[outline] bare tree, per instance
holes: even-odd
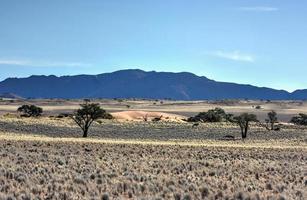
[[[148,121],[148,114],[145,114],[145,116],[143,116],[143,121],[146,122]]]
[[[266,123],[269,124],[270,124],[270,130],[275,130],[275,122],[276,124],[278,119],[277,117],[277,113],[274,111],[272,111],[267,114],[268,115],[268,119],[266,119]]]

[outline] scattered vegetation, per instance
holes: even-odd
[[[194,128],[201,124],[201,128],[191,129],[191,124],[185,123],[153,123],[147,122],[123,123],[97,119],[105,118],[109,119],[114,118],[97,104],[92,103],[88,100],[72,115],[65,113],[58,115],[61,120],[54,118],[38,118],[0,117],[0,137],[2,133],[16,134],[16,139],[8,139],[7,134],[0,139],[0,199],[101,199],[105,200],[114,199],[217,199],[304,199],[307,182],[305,174],[306,156],[306,132],[302,127],[289,125],[288,130],[264,132],[261,126],[251,126],[252,122],[258,122],[256,115],[246,113],[236,116],[228,114],[221,108],[217,108],[201,113],[190,119]],[[90,126],[93,143],[86,140],[71,138],[64,138],[69,140],[59,142],[52,138],[45,140],[45,136],[36,141],[24,141],[18,137],[25,133],[35,134],[35,139],[41,135],[55,137],[73,137],[78,129],[74,122],[83,130],[83,137],[87,137]],[[133,139],[138,142],[131,144],[100,143],[98,137],[111,139],[115,141]],[[272,111],[268,115],[267,123],[271,130],[276,130],[277,116],[276,112]],[[307,115],[299,114],[290,121],[295,124],[307,126]],[[237,123],[241,127],[241,138],[246,138],[250,127],[255,134],[249,134],[249,140],[245,140],[244,144],[236,139],[240,134],[238,127],[226,121]],[[190,146],[180,146],[178,141],[190,141]],[[139,143],[144,140],[149,141],[154,140],[157,144]],[[209,146],[194,146],[193,141],[198,141],[200,145],[209,144]],[[159,122],[163,116],[152,119]],[[284,147],[288,141],[292,141],[290,146]],[[222,122],[202,124],[200,122]],[[64,119],[69,116],[75,121]],[[173,141],[173,145],[168,144],[167,141]],[[264,145],[260,141],[268,141]],[[228,145],[221,148],[220,144]],[[148,120],[146,115],[144,121]]]
[[[237,124],[221,122],[223,123],[203,123],[197,122],[200,128],[192,128],[193,123],[186,123],[168,122],[158,123],[152,122],[152,118],[148,118],[148,122],[125,122],[100,119],[93,123],[91,127],[89,136],[93,138],[104,138],[129,139],[162,140],[186,140],[184,141],[195,140],[199,141],[208,140],[220,140],[226,135],[232,135],[237,138],[241,138],[241,133]],[[18,116],[10,114],[10,117],[0,116],[0,132],[17,133],[31,133],[37,135],[43,135],[53,137],[80,137],[76,133],[81,130],[71,118],[63,118],[61,119],[45,117],[35,118],[19,118]],[[274,131],[264,131],[264,127],[259,126],[258,123],[252,123],[248,136],[248,141],[274,141],[285,140],[306,141],[307,133],[307,129],[304,129],[299,126],[287,125],[282,125],[282,130],[278,132]]]
[[[40,107],[33,105],[24,105],[20,106],[17,110],[17,111],[22,113],[22,115],[20,116],[27,117],[36,117],[40,116],[43,112],[43,109]]]

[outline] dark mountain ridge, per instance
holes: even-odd
[[[129,70],[122,70],[110,73],[105,73],[97,75],[87,75],[65,76],[58,77],[53,75],[47,76],[39,76],[35,75],[25,78],[8,78],[0,83],[0,93],[13,93],[22,97],[29,98],[141,98],[156,99],[169,98],[179,100],[199,100],[206,99],[210,100],[221,99],[260,99],[283,100],[288,100],[307,99],[307,90],[298,90],[292,93],[282,90],[277,90],[269,88],[240,84],[214,81],[202,76],[197,76],[194,74],[187,72],[174,73],[170,72],[157,72],[153,71],[147,72],[137,69],[131,69]]]

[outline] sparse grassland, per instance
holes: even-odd
[[[38,118],[21,118],[11,114],[0,117],[0,200],[19,199],[91,199],[95,200],[120,199],[173,199],[177,200],[206,199],[307,199],[307,130],[301,127],[283,124],[280,131],[270,131],[251,123],[251,129],[246,140],[242,141],[239,127],[229,123],[202,123],[192,129],[192,123],[158,122],[121,122],[113,120],[101,120],[93,125],[89,132],[89,138],[82,138],[82,132],[72,120],[67,117],[60,118],[43,116]],[[235,140],[225,140],[224,135],[233,135]],[[131,103],[133,108],[139,105]],[[169,103],[164,101],[163,107]]]
[[[68,141],[60,141],[49,138],[40,138],[40,140],[25,140],[5,139],[1,138],[0,143],[1,150],[0,177],[0,199],[36,199],[86,199],[128,199],[228,199],[304,199],[306,195],[306,186],[307,182],[306,175],[306,148],[291,148],[229,147],[174,145],[113,143],[74,140]]]

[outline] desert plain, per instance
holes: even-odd
[[[119,99],[108,100],[102,99],[91,100],[116,117],[111,120],[98,120],[90,129],[88,138],[82,138],[81,129],[68,117],[58,116],[64,113],[71,113],[78,108],[82,100],[73,100],[45,99],[27,100],[1,99],[0,107],[0,200],[25,199],[104,199],[173,199],[177,200],[206,199],[307,199],[307,127],[290,124],[289,119],[299,113],[307,113],[307,101],[254,101],[250,100],[196,101],[147,100]],[[246,140],[241,140],[239,127],[231,123],[201,123],[197,126],[181,120],[216,107],[222,107],[227,113],[238,114],[247,112],[256,114],[259,120],[264,122],[267,113],[272,110],[277,111],[281,131],[270,131],[256,124],[252,124]],[[16,111],[22,104],[34,104],[43,108],[44,112],[40,118],[22,118]],[[151,118],[162,116],[162,121],[152,122]],[[225,135],[233,135],[235,140],[224,140]],[[144,121],[145,115],[150,120]]]

